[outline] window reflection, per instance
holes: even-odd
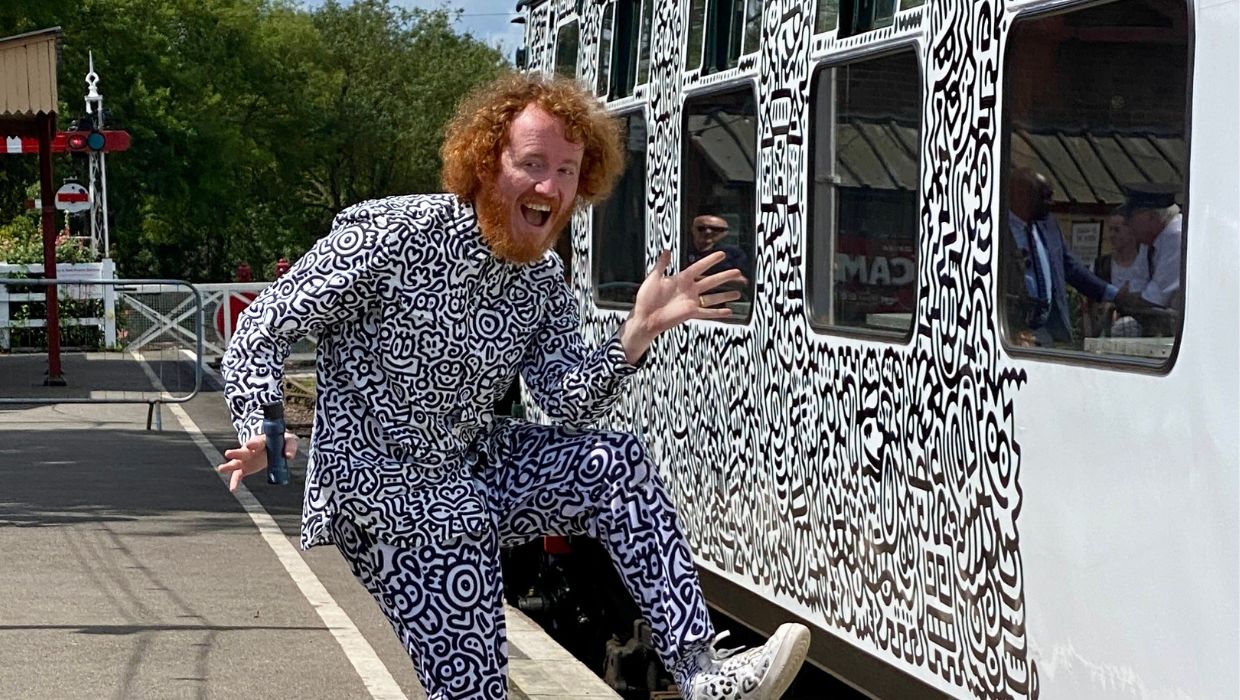
[[[633,112],[619,117],[623,131],[626,154],[626,168],[611,195],[603,202],[595,206],[593,220],[592,264],[596,304],[603,307],[632,306],[637,290],[645,276],[645,231],[646,143],[647,137],[645,119],[641,112]]]
[[[686,36],[685,71],[700,69],[705,74],[731,69],[737,66],[742,55],[756,52],[759,47],[765,0],[690,0],[688,7],[688,29]]]
[[[831,31],[835,29],[837,25],[837,20],[839,13],[839,0],[818,0],[815,23],[815,33],[821,33]]]
[[[555,71],[558,75],[573,78],[577,76],[577,63],[579,40],[579,22],[575,20],[560,28],[556,38]]]
[[[599,44],[598,65],[596,88],[596,94],[602,97],[608,96],[608,91],[611,67],[613,35],[614,5],[609,4],[605,9]]]
[[[604,83],[600,74],[599,94],[613,100],[631,96],[637,86],[648,81],[650,54],[650,27],[653,0],[615,0],[607,4],[604,17],[603,34],[600,50],[607,50],[606,59],[601,55],[600,70],[606,69],[609,73]]]
[[[702,62],[703,44],[704,37],[706,0],[691,0],[689,6],[688,22],[689,28],[686,37],[685,70],[689,71],[699,68]]]
[[[917,206],[919,189],[920,131],[922,109],[920,71],[915,53],[908,51],[842,66],[822,68],[815,76],[813,109],[814,156],[810,253],[810,311],[814,324],[829,327],[849,327],[872,332],[907,334],[911,329],[916,297],[919,219]]]
[[[638,56],[638,69],[637,84],[644,85],[649,81],[652,20],[654,0],[644,0],[642,4],[642,10]]]
[[[746,54],[754,52],[758,49],[760,40],[762,17],[764,10],[764,0],[747,0],[746,7],[744,43],[742,52]]]
[[[840,7],[838,36],[845,37],[871,31],[891,25],[894,17],[896,0],[859,0],[854,2],[844,2]]]
[[[1007,53],[1004,134],[1007,158],[1002,187],[1005,206],[1000,240],[1002,311],[1009,344],[1160,360],[1170,356],[1182,321],[1183,295],[1181,255],[1186,163],[1187,82],[1189,54],[1186,5],[1174,0],[1134,0],[1015,20]]]
[[[712,273],[732,269],[740,270],[745,281],[731,286],[741,292],[741,300],[730,305],[737,320],[749,318],[754,274],[755,233],[756,107],[752,87],[686,99],[682,145],[681,268],[718,250],[724,252],[724,259],[711,269]]]

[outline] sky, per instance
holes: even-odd
[[[463,10],[463,14],[457,22],[457,28],[462,32],[467,32],[488,45],[499,46],[504,56],[511,62],[515,50],[523,44],[523,25],[512,24],[511,20],[519,15],[514,11],[518,0],[390,0],[393,5],[409,8],[433,9],[444,7]],[[322,4],[321,0],[303,0],[303,4],[309,7],[316,7]],[[342,4],[349,5],[349,0],[342,0]]]

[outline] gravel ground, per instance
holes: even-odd
[[[307,436],[313,420],[314,412],[313,408],[310,404],[299,401],[286,401],[285,416],[286,427],[292,430],[303,438]]]

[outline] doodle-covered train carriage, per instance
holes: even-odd
[[[622,322],[637,286],[661,248],[687,261],[706,237],[728,250],[749,281],[728,322],[692,322],[661,337],[612,421],[641,435],[673,491],[713,605],[760,630],[791,614],[814,626],[813,661],[867,692],[894,697],[933,690],[964,697],[1236,697],[1240,632],[1238,386],[1240,223],[1236,0],[999,1],[995,0],[522,0],[528,69],[576,76],[594,88],[625,127],[629,169],[610,200],[575,217],[567,254],[587,337],[600,342]],[[1160,303],[1136,307],[1065,277],[1061,329],[1039,333],[1031,259],[1063,254],[1087,270],[1122,254],[1117,231],[1136,229],[1139,215],[1183,231],[1141,247],[1147,277],[1175,281]],[[1048,217],[1032,247],[1017,238],[1022,176],[1046,185]],[[1163,191],[1167,200],[1134,209],[1134,192]]]

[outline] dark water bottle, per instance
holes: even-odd
[[[284,455],[285,430],[284,414],[282,402],[263,405],[263,418],[262,429],[266,439],[267,468],[266,472],[268,484],[284,485],[289,483],[289,473],[287,461]]]

